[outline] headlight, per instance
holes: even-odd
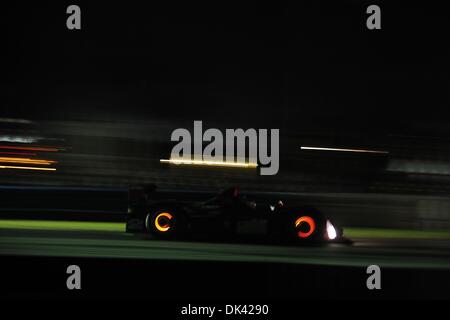
[[[336,239],[337,235],[335,227],[332,224],[328,219],[326,223],[326,227],[327,235],[329,240],[333,240]]]

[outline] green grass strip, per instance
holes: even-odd
[[[61,230],[94,231],[125,232],[125,223],[119,222],[97,222],[75,221],[57,221],[35,220],[0,220],[0,229],[25,229],[48,230]],[[450,230],[446,231],[411,230],[397,229],[365,228],[344,228],[345,235],[350,238],[388,238],[411,239],[421,238],[422,239],[450,239]]]
[[[441,231],[419,230],[393,229],[369,228],[344,228],[344,233],[347,237],[352,238],[387,238],[396,239],[394,238],[403,239],[450,239],[450,231]]]
[[[125,223],[119,222],[97,222],[75,221],[57,221],[35,220],[0,220],[0,228],[7,229],[25,229],[48,230],[62,230],[93,231],[125,232]]]

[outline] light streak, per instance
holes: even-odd
[[[8,146],[2,145],[1,147],[0,145],[0,149],[4,149],[19,150],[35,151],[52,152],[56,152],[60,150],[58,148],[46,147],[31,147],[13,146]]]
[[[4,157],[0,157],[0,162],[5,163],[12,163],[27,164],[44,165],[48,165],[56,163],[56,161],[50,160],[36,159],[24,158]]]
[[[160,162],[163,163],[169,163],[179,165],[179,164],[190,165],[216,166],[229,167],[253,168],[259,167],[257,163],[233,162],[216,161],[196,160],[171,159],[161,159]]]
[[[28,170],[45,171],[56,171],[56,168],[49,168],[31,167],[13,166],[6,166],[0,165],[0,169],[11,169]]]
[[[328,151],[346,152],[365,153],[372,153],[383,154],[387,154],[390,152],[386,151],[371,150],[363,149],[356,149],[336,148],[317,147],[303,146],[302,146],[301,149],[304,150],[309,150]]]

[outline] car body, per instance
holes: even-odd
[[[206,197],[199,193],[192,192],[182,193],[158,191],[154,185],[129,188],[129,204],[126,222],[126,232],[147,233],[158,239],[179,239],[194,238],[204,236],[208,238],[231,237],[258,235],[263,236],[269,240],[277,242],[317,243],[338,242],[345,240],[342,229],[336,226],[332,221],[317,210],[309,207],[301,206],[291,207],[278,200],[267,203],[254,201],[236,188],[230,188],[213,196]]]

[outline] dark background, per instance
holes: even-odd
[[[55,155],[59,165],[56,174],[9,172],[3,175],[5,183],[28,184],[122,186],[138,182],[154,182],[160,185],[218,188],[234,185],[271,190],[449,194],[450,153],[448,117],[449,113],[449,17],[445,6],[434,3],[347,1],[298,1],[287,4],[172,3],[166,4],[141,3],[77,2],[81,9],[82,30],[67,30],[66,25],[68,2],[41,2],[6,4],[1,8],[2,56],[1,63],[0,118],[31,119],[36,132],[63,147],[66,152]],[[205,128],[280,128],[280,170],[277,176],[265,177],[238,170],[198,170],[184,167],[175,169],[159,164],[159,159],[168,158],[171,150],[170,133],[180,126],[192,130],[194,120],[202,120]],[[300,151],[303,145],[327,147],[388,150],[389,156]],[[371,3],[381,6],[382,30],[368,30],[366,9]],[[31,129],[5,129],[3,122],[0,132],[28,134]]]
[[[435,4],[393,3],[354,1],[300,1],[296,5],[230,4],[171,4],[167,6],[137,3],[79,3],[82,13],[82,29],[78,31],[67,30],[66,23],[68,2],[50,3],[41,2],[2,5],[2,38],[3,46],[1,96],[3,116],[33,119],[56,119],[135,120],[145,118],[183,119],[190,123],[195,119],[219,119],[225,127],[274,127],[299,133],[306,129],[325,130],[336,133],[358,132],[376,134],[399,133],[447,136],[449,81],[448,12]],[[366,28],[366,9],[369,4],[379,4],[382,11],[382,30],[371,31]]]

